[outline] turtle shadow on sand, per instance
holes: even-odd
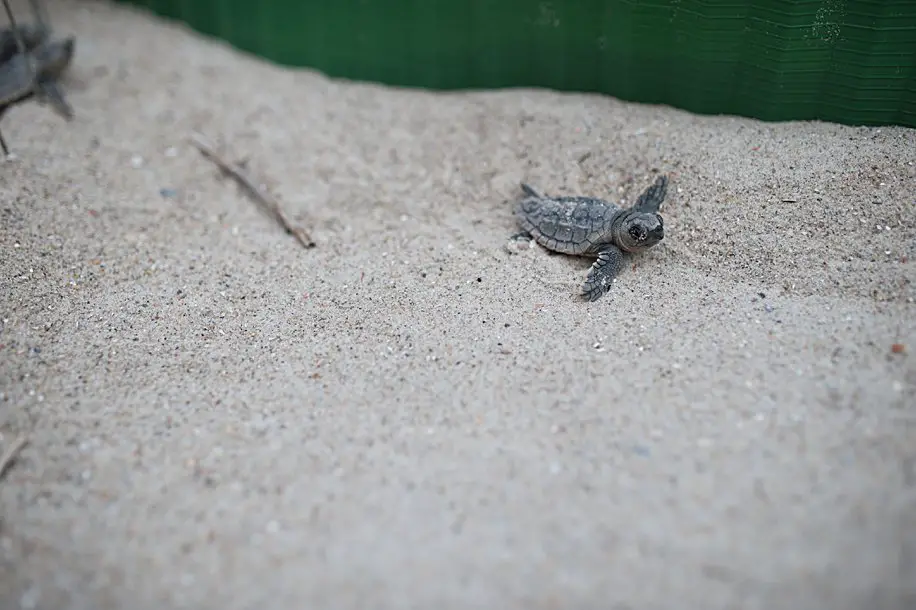
[[[547,196],[524,183],[520,185],[525,196],[515,205],[515,216],[522,230],[510,239],[526,238],[532,240],[552,253],[594,258],[580,295],[589,301],[595,301],[609,291],[615,278],[621,271],[628,255],[646,251],[664,239],[664,225],[659,209],[667,194],[668,178],[662,174],[643,192],[632,206],[626,208],[598,198],[579,196]]]

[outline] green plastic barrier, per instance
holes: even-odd
[[[282,64],[311,67],[332,76],[404,86],[449,89],[536,87],[607,94],[629,101],[667,104],[697,113],[742,115],[770,121],[816,119],[854,125],[916,125],[916,0],[552,0],[233,0],[121,0],[182,21],[201,32],[216,36],[239,48]]]

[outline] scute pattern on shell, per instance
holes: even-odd
[[[608,240],[613,219],[622,210],[618,206],[599,199],[586,197],[540,197],[527,197],[518,204],[517,213],[521,228],[531,234],[535,241],[545,247],[558,252],[575,255],[585,254],[595,250],[596,246]]]

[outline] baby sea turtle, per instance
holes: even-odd
[[[57,79],[70,64],[74,51],[75,39],[71,37],[59,41],[44,42],[25,55],[18,53],[0,65],[0,119],[4,115],[7,109],[34,96],[36,92],[36,87],[42,98],[46,99],[61,114],[66,118],[71,118],[73,113],[57,83]],[[5,155],[10,154],[5,142],[0,134],[0,145]]]
[[[566,254],[598,258],[590,269],[582,290],[582,296],[589,301],[595,301],[607,292],[623,265],[625,253],[636,253],[651,248],[664,238],[663,221],[658,211],[666,195],[668,179],[663,175],[644,191],[630,208],[624,209],[617,205],[597,198],[574,196],[553,197],[540,194],[527,184],[520,184],[525,196],[516,207],[516,216],[523,231],[520,235],[528,237],[547,249]]]

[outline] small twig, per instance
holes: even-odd
[[[229,161],[223,156],[200,134],[192,134],[189,141],[204,155],[214,162],[221,170],[234,178],[281,226],[286,232],[294,236],[304,248],[314,247],[315,243],[305,229],[293,226],[283,212],[278,201],[256,185],[240,166]]]
[[[0,480],[3,477],[7,469],[15,459],[18,454],[28,442],[27,437],[23,436],[16,439],[3,455],[0,459]]]

